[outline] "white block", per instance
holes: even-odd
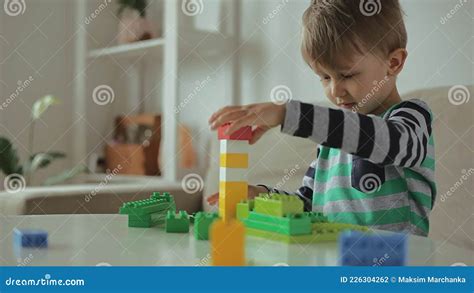
[[[221,154],[228,153],[247,153],[248,155],[250,147],[249,146],[248,141],[238,140],[220,140],[220,152]]]
[[[220,167],[219,177],[219,181],[234,181],[232,182],[239,181],[247,181],[247,177],[248,169],[246,168],[232,168]]]

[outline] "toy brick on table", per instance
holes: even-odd
[[[174,211],[176,208],[174,198],[170,194],[166,192],[162,194],[158,192],[154,192],[149,199],[146,199],[128,202],[123,204],[119,211],[120,214],[128,214],[128,227],[144,227],[148,228],[165,223],[166,215],[169,210]]]
[[[48,235],[47,231],[43,230],[27,229],[18,229],[14,228],[13,239],[14,245],[18,247],[39,248],[44,248],[48,246],[48,240],[47,242]]]
[[[168,233],[187,233],[189,232],[189,228],[190,222],[189,217],[186,211],[181,211],[177,214],[173,211],[169,210],[167,213],[165,227],[165,231]]]
[[[312,230],[311,234],[303,235],[290,235],[246,227],[246,235],[264,238],[275,241],[281,241],[287,243],[297,243],[301,244],[310,243],[317,243],[322,242],[337,241],[339,236],[341,232],[349,230],[354,230],[363,232],[367,232],[370,230],[366,227],[357,225],[342,223],[312,223]]]
[[[241,266],[245,265],[245,227],[241,222],[234,219],[224,222],[221,218],[212,224],[210,237],[211,239],[211,250],[212,264],[215,266]]]
[[[407,252],[407,235],[402,233],[372,234],[361,233],[356,231],[349,231],[342,233],[339,239],[339,248],[341,265],[350,266],[401,266],[405,265]]]
[[[195,239],[200,240],[208,240],[209,238],[209,234],[210,228],[213,222],[218,219],[218,215],[219,214],[215,213],[197,212],[194,218],[194,231]]]
[[[250,212],[248,217],[245,219],[243,221],[246,227],[261,230],[283,234],[290,235],[307,235],[312,233],[312,226],[310,217],[304,214],[287,215],[284,217],[278,217],[254,212]]]
[[[249,213],[254,210],[254,201],[253,199],[251,200],[244,200],[237,204],[236,212],[236,216],[238,220],[242,220],[248,217]]]
[[[219,181],[222,182],[246,182],[247,180],[248,169],[246,168],[238,168],[224,167],[220,167],[219,174]]]
[[[287,195],[272,193],[269,194],[263,193],[255,198],[255,207],[254,211],[258,213],[281,217],[288,214],[299,214],[303,213],[304,209],[304,205],[302,200],[296,196],[292,195]]]
[[[328,217],[326,216],[324,216],[324,214],[320,212],[304,212],[304,214],[311,218],[311,223],[328,223]]]
[[[249,162],[249,158],[248,154],[242,153],[221,153],[220,156],[220,167],[231,168],[239,168],[244,169],[248,168]]]

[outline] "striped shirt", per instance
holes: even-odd
[[[331,222],[341,222],[369,226],[377,229],[408,232],[419,235],[427,235],[429,230],[429,214],[433,206],[436,193],[434,143],[431,126],[432,120],[431,111],[425,102],[417,99],[411,99],[395,105],[380,115],[365,115],[346,110],[332,109],[290,100],[286,107],[286,116],[281,132],[299,137],[308,138],[319,144],[316,160],[312,162],[303,179],[303,186],[298,189],[296,193],[305,203],[305,210],[323,212]],[[274,192],[287,193],[273,189]]]

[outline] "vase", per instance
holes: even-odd
[[[120,16],[120,20],[118,28],[118,34],[117,39],[119,44],[129,43],[151,39],[156,37],[153,31],[151,22],[145,17],[142,17],[138,11],[134,9],[125,8]]]

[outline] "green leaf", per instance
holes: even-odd
[[[44,96],[38,100],[33,104],[32,112],[32,116],[33,120],[39,119],[44,112],[51,106],[57,104],[59,104],[60,100],[55,97],[51,95],[46,95],[48,96]]]
[[[7,176],[15,173],[22,174],[22,169],[19,163],[19,158],[16,151],[13,147],[10,141],[6,138],[0,137],[0,170],[4,172]]]
[[[84,165],[79,165],[64,171],[56,175],[50,177],[46,179],[43,185],[47,185],[47,186],[61,183],[67,180],[71,179],[79,174],[87,171],[88,170],[86,166]]]
[[[37,169],[44,168],[51,164],[54,160],[66,157],[66,155],[61,152],[52,151],[48,152],[42,152],[34,154],[30,156],[29,161],[25,164],[24,169],[25,172],[29,172],[31,173],[37,170]]]

